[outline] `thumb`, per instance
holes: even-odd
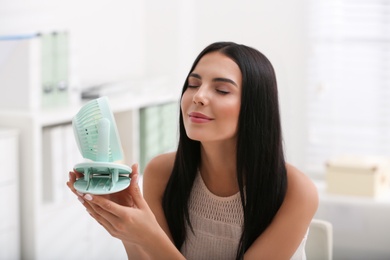
[[[134,203],[137,207],[141,209],[147,207],[148,207],[146,202],[143,197],[141,190],[138,183],[139,179],[138,166],[138,164],[133,164],[131,168],[132,168],[131,180],[129,188],[129,192],[133,199]]]

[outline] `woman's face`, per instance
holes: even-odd
[[[242,77],[241,72],[238,66],[234,61],[223,54],[218,52],[211,52],[202,57],[188,78],[188,86],[182,97],[181,105],[183,120],[187,135],[191,139],[203,142],[222,141],[224,140],[235,139],[237,132],[237,127],[241,101],[242,81]]]

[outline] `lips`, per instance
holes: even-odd
[[[188,115],[191,117],[205,119],[211,120],[213,119],[201,113],[195,112],[193,112]]]
[[[199,123],[204,123],[209,122],[213,119],[201,113],[196,112],[193,112],[189,113],[189,116],[192,122]]]

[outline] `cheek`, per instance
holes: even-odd
[[[181,105],[182,110],[185,110],[192,102],[192,98],[188,91],[185,91],[182,96],[180,105]]]
[[[192,99],[191,95],[188,94],[188,92],[184,92],[181,99],[180,103],[181,111],[184,123],[184,124],[188,123],[186,122],[188,111],[189,113],[189,109],[192,103]]]
[[[221,111],[225,116],[225,117],[229,123],[230,124],[234,124],[235,128],[237,126],[238,122],[239,115],[240,109],[240,104],[238,103],[234,103],[224,107]]]
[[[240,104],[239,102],[235,102],[229,106],[227,106],[226,111],[229,115],[231,115],[232,120],[234,120],[238,121],[239,114],[240,110]]]

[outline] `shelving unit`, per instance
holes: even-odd
[[[125,252],[119,240],[113,238],[85,212],[84,208],[70,192],[61,200],[45,200],[44,195],[48,185],[44,180],[48,175],[43,163],[49,158],[43,158],[44,141],[43,134],[47,128],[62,126],[70,126],[72,118],[80,108],[81,104],[57,108],[46,110],[39,109],[25,110],[0,110],[0,126],[16,128],[20,133],[20,144],[19,165],[20,169],[21,237],[21,259],[111,259],[126,258]],[[178,101],[179,92],[171,88],[167,88],[166,83],[161,82],[164,86],[157,84],[135,90],[129,90],[122,94],[108,97],[117,123],[125,157],[123,162],[129,165],[140,160],[140,146],[139,139],[140,135],[139,110],[143,108]],[[72,169],[73,165],[66,165],[63,171],[64,177],[63,187],[67,190],[65,181],[68,177],[68,171]]]
[[[57,95],[50,95],[50,102],[46,102],[49,97],[44,88],[43,79],[46,66],[43,66],[43,55],[44,50],[40,36],[32,35],[21,39],[0,41],[0,45],[5,51],[0,70],[0,83],[4,91],[0,97],[0,127],[7,127],[17,129],[19,136],[19,164],[20,180],[17,186],[19,194],[10,197],[10,205],[14,206],[15,200],[19,200],[20,206],[20,232],[16,232],[20,240],[20,259],[44,260],[59,259],[126,259],[126,253],[120,241],[113,238],[85,212],[84,208],[66,186],[69,171],[82,159],[76,146],[71,125],[72,118],[82,106],[82,102],[69,101],[66,106],[63,99],[59,100]],[[116,84],[102,90],[109,99],[116,121],[124,153],[124,163],[129,165],[140,162],[140,155],[145,153],[145,147],[140,145],[140,129],[145,119],[141,112],[151,107],[178,102],[180,93],[174,86],[177,82],[167,77],[151,78],[146,78]],[[73,92],[69,89],[65,96],[70,97]],[[162,132],[158,127],[153,132]],[[72,82],[69,77],[70,87]]]
[[[14,129],[10,129],[0,128],[0,165],[2,166],[2,170],[0,174],[0,207],[2,208],[2,212],[0,215],[0,259],[4,259],[15,260],[20,258],[20,246],[19,241],[20,237],[19,210],[19,189],[18,148],[19,148],[18,141],[18,131]]]

